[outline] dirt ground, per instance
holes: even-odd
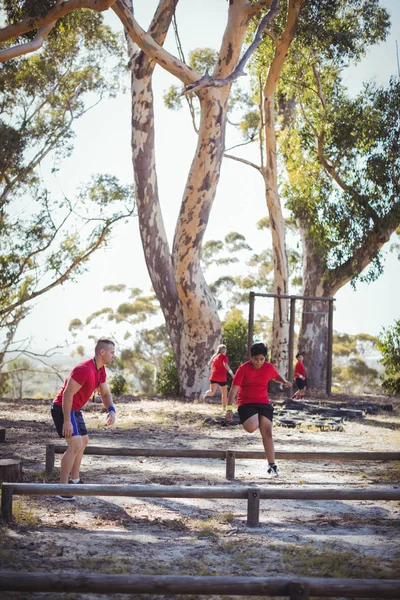
[[[14,521],[10,526],[0,522],[0,570],[39,572],[56,571],[79,573],[271,576],[378,578],[391,579],[400,577],[400,503],[393,501],[261,501],[259,528],[246,527],[246,500],[79,497],[73,502],[63,502],[52,497],[15,497],[14,502]],[[230,482],[225,479],[225,462],[220,460],[87,456],[83,458],[81,477],[87,483],[218,486],[335,487],[399,487],[400,463],[366,462],[278,461],[281,477],[269,479],[265,462],[260,460],[236,460],[236,480]],[[124,398],[117,401],[117,425],[112,428],[104,428],[105,414],[101,404],[89,403],[84,410],[91,445],[167,448],[263,450],[259,432],[249,435],[241,427],[204,423],[205,418],[222,416],[220,405],[156,399]],[[343,431],[325,431],[304,426],[290,428],[274,425],[275,450],[311,451],[400,451],[400,399],[356,398],[361,403],[393,403],[393,412],[378,410],[378,414],[345,421]],[[7,442],[0,444],[0,458],[21,458],[25,482],[57,482],[60,460],[57,454],[54,476],[45,478],[45,445],[50,442],[60,443],[50,417],[50,401],[0,399],[0,426],[7,429]],[[94,600],[106,597],[97,595],[0,592],[1,599],[57,599]],[[115,595],[121,599],[137,596]],[[149,600],[161,596],[144,595]]]

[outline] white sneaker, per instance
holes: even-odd
[[[278,477],[279,475],[279,473],[276,465],[274,464],[270,464],[268,469],[267,472],[269,476],[274,477]]]

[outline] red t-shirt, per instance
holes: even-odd
[[[223,354],[219,354],[213,359],[212,364],[212,370],[210,380],[218,382],[222,382],[222,383],[227,381],[227,372],[225,367],[225,363],[228,363],[228,359],[227,355]]]
[[[300,362],[297,362],[295,366],[294,375],[295,378],[299,377],[299,375],[305,378],[306,376],[304,363]]]
[[[77,393],[73,395],[72,410],[76,411],[81,409],[88,401],[97,387],[106,381],[106,373],[104,365],[98,371],[96,368],[93,359],[90,359],[81,363],[75,367],[67,378],[58,394],[54,400],[54,404],[62,406],[62,399],[64,391],[68,382],[69,378],[73,378],[78,383],[82,386]]]
[[[268,397],[268,382],[278,377],[279,373],[272,363],[265,362],[260,369],[254,368],[250,360],[238,367],[233,380],[232,385],[239,386],[238,397],[238,405],[249,403],[270,403]]]

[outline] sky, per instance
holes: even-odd
[[[116,226],[108,249],[98,251],[88,264],[89,270],[74,282],[67,282],[38,299],[19,330],[19,339],[31,339],[31,347],[42,351],[71,339],[67,327],[73,318],[84,320],[91,313],[105,306],[114,306],[123,300],[102,291],[105,285],[125,283],[128,287],[138,287],[148,294],[151,285],[144,259],[136,217],[127,223]],[[89,180],[93,173],[109,173],[117,176],[123,184],[133,183],[130,138],[130,91],[112,100],[104,100],[75,124],[74,153],[64,162],[56,176],[50,174],[51,164],[43,165],[42,174],[54,192],[73,196],[81,183]],[[180,83],[157,66],[154,78],[157,166],[161,204],[167,232],[171,243],[188,172],[197,141],[187,111],[166,111],[161,95],[171,85]],[[263,181],[255,170],[237,162],[224,159],[221,177],[204,241],[222,238],[233,230],[244,235],[251,246],[258,251],[270,243],[269,236],[256,230],[255,223],[267,215]],[[400,315],[398,293],[400,288],[399,263],[395,255],[388,253],[388,244],[385,249],[386,265],[384,274],[373,284],[358,284],[355,292],[349,283],[337,293],[335,304],[334,329],[342,333],[378,335],[382,328],[390,326]],[[180,0],[177,11],[177,20],[184,54],[197,47],[218,48],[226,22],[227,0]],[[396,40],[400,43],[400,0],[380,0],[392,16],[392,31],[386,42],[374,47],[357,67],[348,69],[345,80],[351,92],[356,93],[364,80],[374,80],[384,85],[397,73]],[[145,30],[158,3],[153,0],[136,0],[134,17]],[[121,30],[120,24],[113,11],[107,11],[106,20],[115,30]],[[174,38],[170,33],[164,46],[176,55]],[[227,147],[238,142],[228,134]],[[101,335],[110,335],[106,330]]]

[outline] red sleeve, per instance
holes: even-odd
[[[228,363],[228,356],[226,355],[222,355],[223,359],[223,363]]]
[[[70,375],[71,378],[73,379],[82,386],[86,383],[88,377],[89,371],[89,370],[88,366],[84,364],[80,364],[73,369]]]
[[[268,373],[269,379],[275,379],[280,376],[280,374],[272,363],[267,363],[268,369]]]
[[[242,384],[244,376],[245,376],[245,367],[246,366],[242,365],[237,369],[232,381],[232,385],[236,386],[240,386]]]

